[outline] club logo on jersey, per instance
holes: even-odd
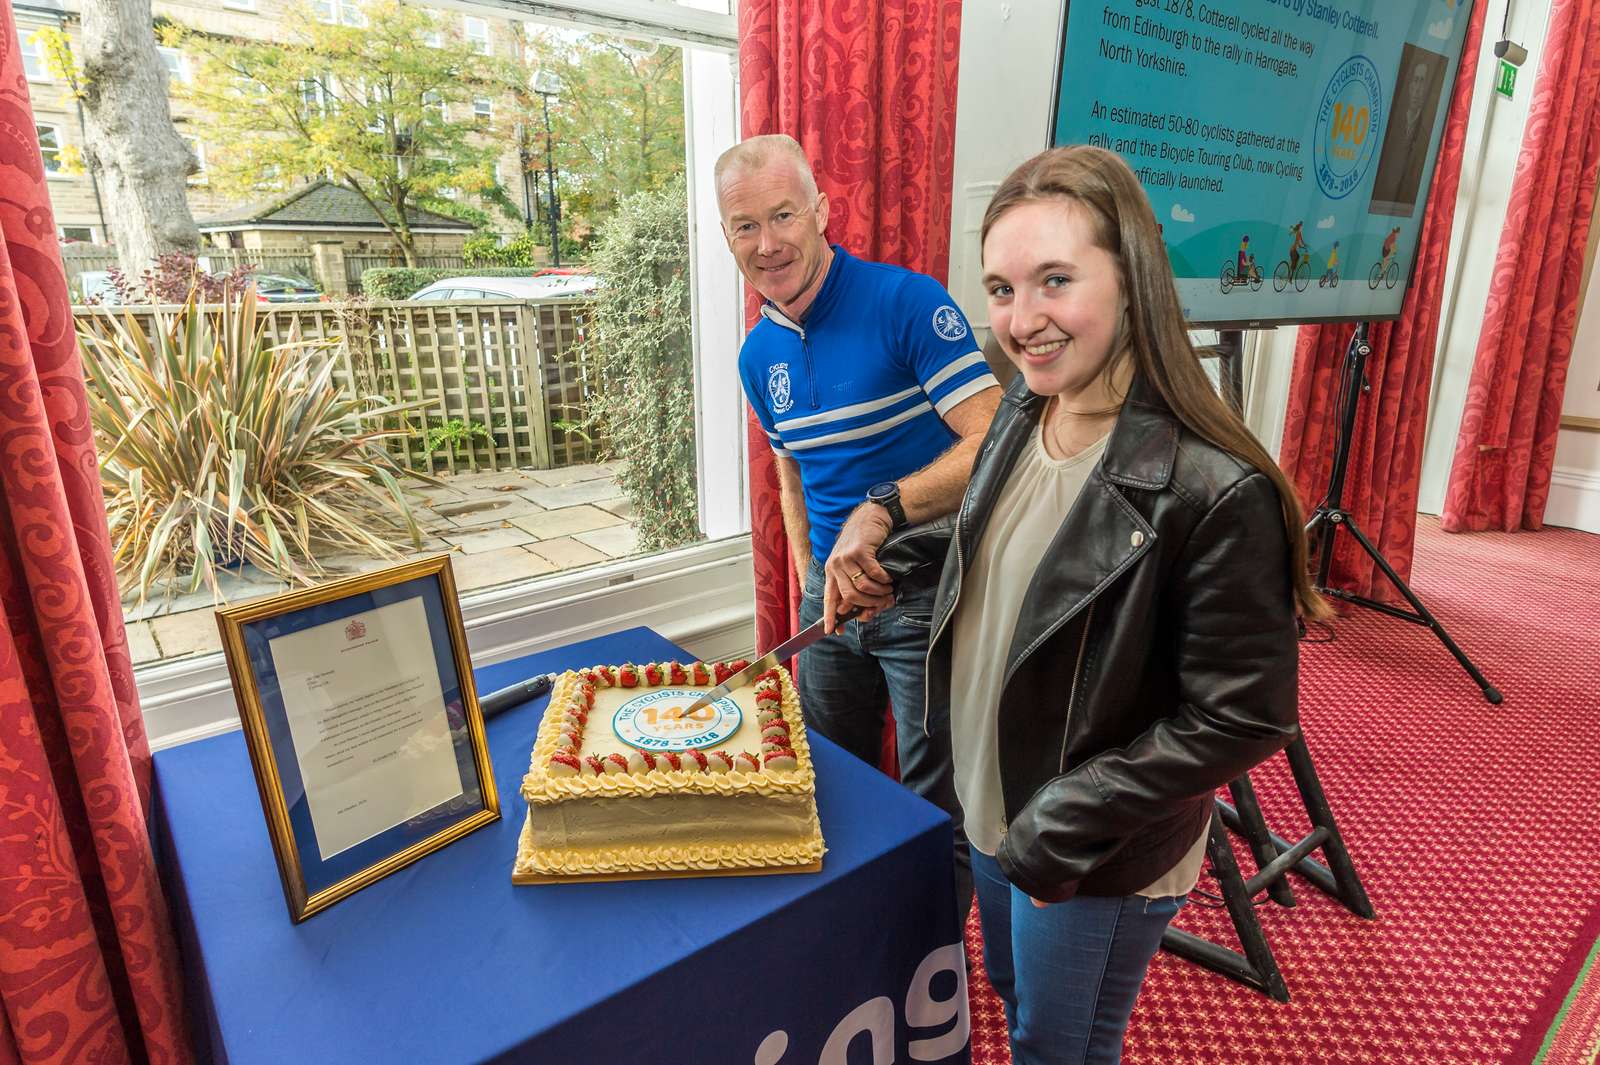
[[[932,320],[933,329],[939,337],[947,341],[957,341],[967,335],[968,331],[965,321],[954,306],[944,305],[934,312]]]
[[[785,413],[793,406],[792,387],[787,362],[773,365],[769,370],[768,387],[774,413]]]

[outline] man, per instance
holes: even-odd
[[[936,280],[894,266],[860,260],[825,239],[829,208],[799,144],[785,135],[751,138],[723,154],[714,168],[724,233],[744,277],[764,298],[763,317],[746,339],[739,361],[744,390],[774,448],[783,520],[798,575],[804,579],[801,624],[822,620],[833,636],[802,653],[798,681],[806,723],[866,762],[877,764],[884,701],[893,705],[902,782],[949,812],[957,825],[959,896],[970,901],[971,889],[945,738],[924,733],[924,666],[937,573],[925,573],[895,589],[876,559],[877,548],[893,530],[949,514],[960,504],[980,442],[996,409],[1000,391],[955,302]],[[861,617],[838,625],[839,615],[857,607]]]

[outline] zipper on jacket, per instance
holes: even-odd
[[[1069,700],[1058,772],[1065,773],[1068,741],[1070,734],[1070,725],[1085,656],[1095,602],[1091,601],[1087,610],[1071,686],[1069,692]]]
[[[805,331],[801,329],[800,334],[810,394],[811,409],[816,410],[820,407],[817,389],[816,377],[808,340]]]

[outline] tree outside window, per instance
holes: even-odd
[[[370,25],[362,29],[325,21],[323,10],[292,9],[283,21],[281,41],[242,41],[187,31],[181,39],[199,72],[178,97],[194,109],[191,126],[211,149],[207,177],[218,192],[248,194],[265,169],[275,166],[285,184],[327,178],[361,196],[390,230],[408,265],[416,265],[417,244],[410,230],[407,208],[442,209],[459,217],[465,208],[453,208],[444,190],[448,187],[517,216],[517,209],[493,178],[493,162],[502,151],[485,133],[485,123],[494,118],[494,99],[510,76],[509,64],[486,61],[465,40],[448,36],[437,49],[426,43],[441,27],[438,16],[426,9],[390,0],[372,0],[364,7]],[[241,78],[261,87],[253,96],[232,90]]]

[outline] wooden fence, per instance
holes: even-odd
[[[392,455],[410,469],[441,474],[574,465],[599,461],[606,443],[603,432],[584,426],[589,398],[599,382],[581,347],[589,308],[570,301],[467,300],[447,302],[389,302],[341,307],[318,304],[276,304],[261,307],[268,339],[275,344],[299,338],[336,338],[339,363],[334,379],[350,394],[382,396],[400,402],[424,401],[429,405],[408,415],[409,434],[387,440]],[[426,453],[426,432],[453,419],[487,428],[489,437]],[[150,307],[106,308],[75,306],[78,317],[132,314],[148,330],[154,313]]]

